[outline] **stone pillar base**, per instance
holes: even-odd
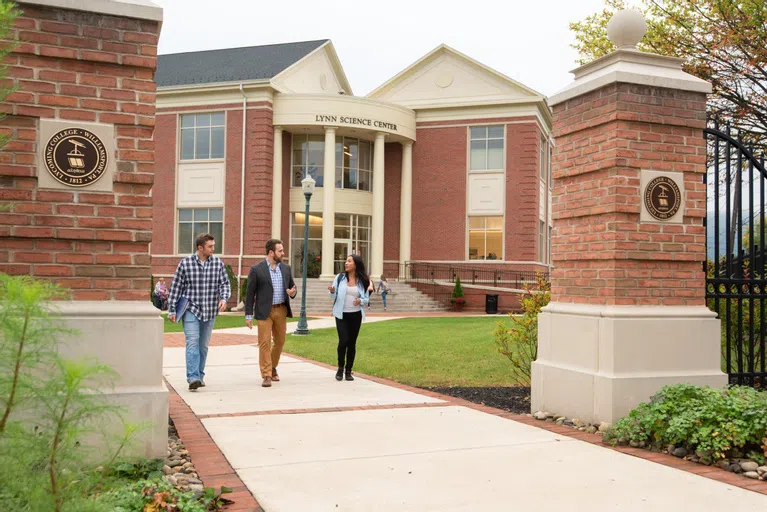
[[[592,423],[608,422],[612,423],[625,416],[640,403],[647,400],[664,385],[682,383],[720,387],[727,385],[727,376],[721,372],[720,323],[715,314],[703,306],[614,306],[550,303],[539,315],[538,333],[539,339],[538,358],[532,365],[532,412],[543,410]]]
[[[55,303],[66,326],[78,332],[74,335],[61,340],[59,352],[64,358],[75,359],[92,358],[110,366],[118,375],[113,388],[104,390],[110,403],[123,407],[123,415],[126,420],[133,423],[151,422],[152,426],[139,435],[131,450],[123,454],[142,456],[150,458],[161,458],[166,456],[169,403],[169,395],[162,378],[163,344],[163,321],[158,310],[147,301],[76,301]]]

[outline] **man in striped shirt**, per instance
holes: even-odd
[[[193,391],[204,386],[204,371],[210,338],[217,313],[224,311],[231,292],[229,279],[223,262],[213,255],[215,248],[215,238],[209,234],[202,234],[196,238],[196,253],[182,259],[177,267],[173,280],[168,301],[168,317],[171,322],[176,322],[177,304],[180,297],[188,298],[188,307],[181,318],[186,340],[186,372],[189,389]]]

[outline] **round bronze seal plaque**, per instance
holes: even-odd
[[[645,205],[649,213],[655,218],[661,220],[667,220],[673,217],[678,211],[682,202],[681,192],[674,180],[665,176],[653,178],[646,187],[644,197]]]
[[[108,161],[108,155],[103,143],[96,135],[86,129],[78,128],[68,128],[58,132],[49,139],[45,148],[45,166],[53,178],[63,184],[73,187],[83,187],[94,183],[104,174]]]

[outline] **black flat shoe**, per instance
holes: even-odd
[[[201,381],[199,380],[194,380],[190,383],[189,384],[189,390],[194,391],[201,387]]]
[[[346,373],[345,376],[345,380],[349,381],[353,381],[354,379],[354,378],[351,373]]]
[[[343,377],[343,371],[340,369],[339,369],[336,374],[335,377],[337,381],[341,381]]]

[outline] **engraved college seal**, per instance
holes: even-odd
[[[62,184],[73,187],[83,187],[94,183],[104,174],[108,161],[108,155],[103,143],[96,135],[86,129],[78,128],[68,128],[55,133],[48,141],[45,148],[45,166],[52,177]]]
[[[680,189],[673,179],[665,176],[661,176],[655,178],[649,182],[645,190],[644,199],[647,210],[653,217],[659,220],[667,220],[672,218],[678,211],[681,205],[682,199]]]

